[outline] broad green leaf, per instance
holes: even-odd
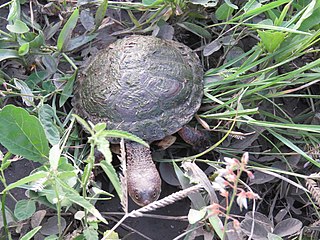
[[[64,26],[61,31],[58,38],[57,43],[57,47],[59,51],[63,51],[63,49],[67,44],[69,40],[71,37],[72,32],[76,25],[77,21],[79,17],[79,8],[76,8],[75,10],[69,18]]]
[[[95,30],[98,29],[105,16],[107,10],[108,4],[108,0],[103,0],[103,1],[98,8],[96,12],[95,19]]]
[[[59,100],[59,106],[62,107],[69,98],[70,97],[72,96],[74,82],[77,74],[77,71],[74,72],[74,73],[68,80],[64,87]]]
[[[211,35],[210,32],[203,27],[195,24],[193,23],[188,22],[185,22],[181,23],[177,23],[179,26],[199,36],[207,39],[211,39]]]
[[[258,29],[258,34],[261,39],[261,42],[263,45],[267,50],[270,53],[274,52],[280,45],[284,40],[287,34],[283,32],[271,31],[259,31]]]
[[[35,116],[31,116],[27,111],[22,108],[17,107],[13,105],[6,105],[0,112],[0,133],[0,143],[10,151],[11,153],[25,157],[27,159],[42,163],[46,161],[49,153],[48,141],[47,141],[45,133],[39,120]]]
[[[18,19],[13,22],[15,23],[11,25],[7,25],[6,27],[10,32],[20,34],[24,33],[29,32],[29,28],[28,27],[25,23]]]
[[[59,143],[60,139],[60,134],[58,128],[54,122],[55,114],[55,113],[51,106],[47,104],[45,104],[39,108],[39,120],[43,127],[47,138],[51,145],[54,145]]]
[[[100,165],[108,177],[115,189],[120,199],[121,197],[122,199],[122,193],[120,181],[118,176],[112,164],[107,162],[108,161],[104,160],[100,162]]]
[[[41,226],[39,226],[35,228],[30,231],[22,237],[21,236],[20,240],[28,240],[32,239],[35,234],[43,227]]]
[[[5,60],[8,59],[20,58],[19,54],[17,50],[5,49],[0,49],[0,62]]]
[[[35,201],[28,199],[29,200],[24,199],[19,201],[18,201],[15,206],[14,212],[14,216],[20,221],[25,220],[29,218],[35,213],[36,209]]]
[[[215,15],[218,21],[219,20],[225,20],[229,18],[233,12],[234,10],[234,8],[230,7],[227,3],[223,3],[223,4],[219,6],[215,13]]]
[[[19,47],[18,53],[21,57],[22,56],[26,55],[29,51],[29,44],[28,42],[23,44]]]
[[[97,230],[95,229],[91,226],[88,226],[90,227],[84,229],[83,234],[85,236],[86,240],[98,240],[99,238]]]
[[[194,224],[198,222],[204,218],[206,216],[207,212],[205,208],[204,208],[200,210],[190,209],[188,215],[188,220],[190,224]]]
[[[47,178],[49,174],[48,172],[40,171],[35,173],[34,173],[17,181],[13,183],[12,183],[5,188],[1,193],[1,194],[15,188],[28,183],[37,181],[38,180],[45,178]]]

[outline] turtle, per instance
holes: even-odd
[[[191,120],[200,107],[203,95],[203,69],[199,57],[191,48],[177,41],[161,39],[153,36],[132,35],[116,41],[96,54],[78,79],[74,92],[73,105],[76,114],[94,123],[105,122],[108,129],[124,130],[137,136],[149,143],[153,143],[177,132]],[[128,193],[135,203],[141,206],[146,205],[158,199],[161,191],[161,179],[151,155],[151,149],[136,142],[125,141],[125,145],[127,161],[127,181]],[[119,143],[120,139],[111,139],[111,143]]]

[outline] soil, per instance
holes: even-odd
[[[190,205],[190,201],[187,199],[183,199],[173,204],[152,212],[148,215],[150,217],[128,218],[116,231],[121,237],[121,239],[127,239],[131,240],[140,239],[149,239],[158,240],[167,239],[172,239],[184,232],[184,231],[188,225],[186,218]],[[39,166],[37,163],[23,159],[13,162],[5,172],[5,176],[8,184],[12,183],[20,179],[29,175],[32,170]],[[121,217],[123,212],[122,212],[119,199],[116,197],[106,201],[99,201],[96,205],[97,209],[103,214],[109,222],[108,228],[113,226]],[[169,185],[163,182],[162,187],[161,198],[179,190],[178,188]],[[10,191],[16,200],[27,199],[24,189],[16,188]],[[6,204],[13,212],[16,201],[7,195]],[[109,185],[103,176],[99,176],[97,180],[103,182],[103,187],[107,192]],[[130,199],[129,206],[130,211],[139,208]],[[176,220],[170,220],[168,216],[176,217]],[[3,191],[3,185],[0,185],[0,191]],[[20,239],[17,237],[13,239]]]
[[[149,239],[158,240],[167,239],[173,239],[179,235],[184,232],[188,225],[188,223],[185,217],[188,213],[190,206],[190,201],[187,199],[183,199],[173,204],[160,209],[149,213],[149,217],[130,218],[125,221],[120,228],[116,230],[122,237],[122,239],[128,239],[132,240],[137,239]],[[122,212],[118,197],[108,201],[101,201],[97,203],[96,207],[103,212],[113,212],[115,211]],[[177,191],[178,189],[167,184],[163,182],[162,187],[162,192],[160,198],[170,195],[172,193]],[[139,208],[137,207],[130,198],[129,205],[129,211]],[[118,216],[111,216],[111,220],[122,218]],[[168,216],[176,217],[176,220],[170,220]],[[181,217],[185,220],[179,220],[177,219]],[[140,233],[149,238],[144,238]],[[156,215],[153,218],[152,215]],[[163,219],[160,217],[163,216]]]
[[[8,185],[24,177],[28,176],[33,169],[35,169],[36,164],[34,162],[23,159],[15,161],[11,164],[9,168],[5,171],[5,175],[6,181]],[[11,193],[16,200],[26,199],[25,190],[23,189],[18,188],[11,191]],[[15,205],[15,201],[10,197],[8,196],[6,201],[6,205],[11,209],[13,210]],[[4,190],[3,189],[3,185],[4,184],[0,183],[0,191]]]
[[[314,208],[304,193],[286,182],[272,176],[255,172],[255,179],[249,183],[254,192],[258,193],[263,200],[258,203],[257,211],[264,214],[274,221],[273,216],[279,217],[284,211],[286,216],[301,220],[305,227],[317,221],[318,217],[314,212]],[[191,202],[186,198],[173,204],[149,213],[144,217],[127,219],[116,231],[122,239],[144,239],[161,240],[173,239],[186,231],[188,224],[187,217]],[[107,23],[93,42],[84,46],[76,53],[69,53],[79,66],[85,65],[88,58],[117,38],[125,35],[121,31],[124,24],[119,24],[130,20],[127,12],[109,9],[107,14],[117,20],[112,24]],[[231,137],[227,139],[221,144],[221,148],[238,150],[238,152],[250,151],[258,153],[268,152],[274,147],[261,136],[262,127],[253,129],[256,133],[248,136],[245,141]],[[123,215],[119,199],[115,197],[110,200],[96,202],[96,207],[109,222],[109,226],[104,226],[106,230],[112,228]],[[39,166],[37,163],[23,159],[19,159],[11,163],[10,167],[4,171],[7,184],[12,183],[30,174],[31,171]],[[286,98],[277,101],[290,116],[296,116],[309,107],[305,100]],[[253,153],[250,157],[250,161],[263,165],[277,168],[285,171],[289,166],[282,159],[272,156],[265,156]],[[287,159],[297,173],[307,174],[319,171],[313,166],[307,165],[305,160],[301,160],[300,156],[292,153]],[[164,154],[160,152],[161,157],[171,159],[192,155],[194,149],[184,143]],[[200,39],[189,33],[182,32],[176,39],[189,40],[195,50]],[[179,190],[179,188],[163,182],[161,198]],[[115,194],[106,178],[99,174],[96,180],[101,182],[104,190]],[[27,198],[24,189],[15,188],[10,192],[16,200]],[[72,221],[69,227],[69,233],[81,226],[78,221],[74,221],[73,217],[66,213],[67,225]],[[6,30],[6,24],[5,17],[8,13],[8,8],[1,8],[0,13],[0,29]],[[39,21],[54,23],[60,18],[51,15],[46,18],[38,14]],[[318,113],[301,123],[308,124],[319,124],[319,117]],[[259,106],[260,110],[271,112],[275,107],[268,102]],[[13,211],[16,201],[7,195],[6,204]],[[79,24],[74,31],[74,35],[80,35],[86,32],[83,26]],[[20,69],[20,65],[12,67],[11,73],[20,70],[19,74],[26,76],[29,72]],[[231,212],[237,216],[244,215],[246,211],[240,213],[238,207],[235,203]],[[221,157],[218,149],[208,159],[214,161]],[[129,211],[139,207],[130,200],[129,205]],[[28,15],[29,7],[24,3],[23,12]],[[57,33],[54,39],[49,39],[51,45],[56,45]],[[30,230],[29,223],[25,221],[24,232]],[[59,65],[59,69],[70,69],[69,65]],[[215,66],[218,57],[214,56],[210,60]],[[15,98],[9,98],[16,104],[24,105]],[[282,152],[293,153],[284,146]],[[214,144],[220,139],[215,132]],[[72,106],[68,101],[69,110],[62,109],[68,113]],[[13,239],[18,239],[20,234],[15,234]],[[45,236],[38,236],[37,240],[42,240]],[[37,207],[48,210],[44,205]],[[244,44],[244,47],[251,47],[251,44]],[[0,5],[8,1],[0,0]],[[319,93],[319,85],[314,90]],[[2,238],[0,232],[0,239],[7,239],[6,235]],[[0,147],[1,152],[5,153],[5,149]],[[253,132],[252,128],[243,130]],[[65,13],[61,13],[65,17],[70,16]],[[117,32],[116,37],[110,34]],[[52,216],[56,213],[48,211]],[[280,67],[279,71],[286,71]],[[181,143],[179,136],[177,143]],[[301,149],[305,147],[302,142]],[[14,232],[18,228],[12,228]],[[197,152],[204,150],[200,148]],[[1,191],[4,186],[0,186]],[[253,207],[249,205],[249,210]]]

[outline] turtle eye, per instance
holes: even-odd
[[[155,190],[152,195],[152,196],[154,200],[157,196],[157,192]]]
[[[134,197],[137,201],[138,200],[140,199],[140,195],[138,191],[136,189],[134,192]]]

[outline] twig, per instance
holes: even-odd
[[[155,214],[149,214],[145,213],[144,212],[143,217],[150,218],[161,219],[166,220],[183,221],[188,221],[188,220],[187,216],[171,216]],[[122,216],[126,214],[122,212],[102,212],[101,214],[107,218],[109,217],[107,216],[113,215]],[[236,216],[239,217],[243,217],[241,216]]]
[[[118,156],[119,159],[121,163],[121,168],[122,172],[120,175],[120,179],[122,191],[121,202],[120,202],[123,210],[127,215],[128,211],[128,197],[127,182],[127,178],[126,159],[126,154],[124,141],[125,140],[121,139],[120,146],[120,156]]]

